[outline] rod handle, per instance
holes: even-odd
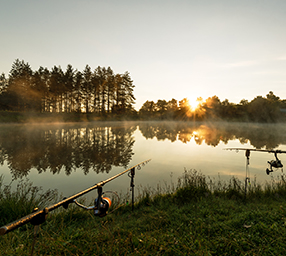
[[[4,235],[11,231],[12,231],[17,228],[30,222],[34,225],[38,225],[44,222],[46,218],[48,213],[48,209],[46,208],[43,209],[35,212],[34,212],[22,218],[8,224],[1,227],[0,228],[0,235]]]

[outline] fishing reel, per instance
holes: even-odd
[[[94,204],[95,204],[94,211],[94,215],[96,216],[103,217],[107,215],[107,212],[111,205],[111,199],[107,197],[102,197],[102,198],[99,202],[97,198],[96,197]]]
[[[96,189],[98,189],[98,196],[94,201],[94,205],[88,207],[84,205],[81,204],[75,200],[72,201],[78,206],[86,210],[92,210],[94,211],[94,215],[99,217],[103,217],[107,215],[109,212],[109,214],[115,210],[117,209],[114,209],[110,212],[107,211],[110,210],[112,203],[112,201],[110,197],[104,196],[103,195],[108,192],[111,193],[117,197],[117,204],[115,201],[115,205],[119,204],[119,197],[116,192],[110,191],[106,192],[102,192],[102,187],[100,186]]]
[[[112,203],[110,198],[102,196],[102,187],[98,187],[98,198],[95,199],[94,204],[94,215],[96,216],[103,217],[107,215],[108,211]]]
[[[94,201],[94,205],[88,207],[81,204],[74,199],[69,201],[65,202],[62,204],[65,209],[67,209],[69,203],[74,203],[78,206],[86,210],[93,210],[95,216],[102,217],[106,216],[106,215],[111,213],[119,208],[120,200],[119,196],[114,192],[112,191],[102,192],[102,187],[104,184],[104,182],[101,182],[95,185],[98,191],[98,196]],[[136,166],[139,171],[141,169],[141,165],[144,166],[152,159],[150,159],[137,165],[113,177],[112,179],[117,177],[128,171],[130,171],[127,176],[131,178],[130,186],[130,190],[132,193],[132,212],[134,209],[134,186],[135,168]],[[117,203],[114,204],[110,198],[106,196],[102,196],[107,193],[111,193],[117,197]],[[111,204],[113,208],[110,213],[109,211],[111,207]],[[83,192],[86,193],[86,191]]]

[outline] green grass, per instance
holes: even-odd
[[[254,182],[248,187],[246,195],[243,181],[232,178],[227,182],[219,181],[215,183],[200,173],[192,170],[185,172],[176,185],[171,186],[164,190],[160,189],[153,190],[149,188],[140,191],[133,213],[130,205],[124,205],[113,213],[103,218],[94,217],[92,211],[87,211],[73,206],[68,209],[50,213],[46,222],[42,225],[35,244],[34,255],[283,255],[285,250],[286,218],[286,185],[284,179],[274,180],[263,186]],[[33,241],[33,226],[29,224],[24,228],[15,230],[0,238],[0,254],[5,255],[30,255]],[[1,195],[0,208],[2,209],[2,199]]]
[[[12,187],[12,183],[5,185],[3,176],[0,176],[0,226],[6,224],[22,217],[32,212],[36,208],[42,208],[46,206],[57,198],[57,191],[50,190],[43,192],[41,188],[32,185],[32,182],[29,182],[29,180],[21,180],[13,191]]]

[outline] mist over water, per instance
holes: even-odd
[[[194,169],[214,180],[221,179],[229,179],[232,175],[244,180],[246,173],[246,160],[243,151],[238,152],[222,150],[231,147],[239,148],[278,149],[286,149],[286,127],[282,124],[230,123],[171,122],[91,122],[89,123],[51,124],[0,125],[0,152],[1,172],[4,176],[4,182],[8,183],[12,180],[27,178],[36,186],[40,186],[44,189],[56,189],[65,196],[69,196],[110,177],[138,163],[151,158],[151,162],[140,170],[136,170],[135,181],[136,188],[149,187],[157,189],[157,185],[163,188],[177,182],[177,178],[182,175],[185,170]],[[265,171],[268,161],[274,158],[273,154],[252,152],[250,158],[250,164],[249,168],[251,181],[255,178],[260,182],[270,181],[271,177],[281,175],[281,170],[267,176]],[[130,179],[125,175],[105,185],[104,189],[113,190],[124,193],[129,193]],[[280,154],[279,159],[286,161],[286,156]]]

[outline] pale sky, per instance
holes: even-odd
[[[55,64],[65,70],[68,63],[81,72],[88,63],[93,70],[98,66],[112,68],[115,73],[129,72],[134,82],[136,102],[135,109],[139,109],[145,101],[162,99],[169,100],[173,98],[179,101],[186,97],[191,100],[201,96],[204,100],[217,94],[221,101],[227,98],[231,102],[238,103],[243,99],[251,100],[258,95],[265,96],[270,90],[282,99],[286,99],[286,0],[145,0],[101,0],[0,0],[0,73],[4,72],[7,77],[12,64],[17,58],[29,63],[34,71],[41,66],[51,69]]]

